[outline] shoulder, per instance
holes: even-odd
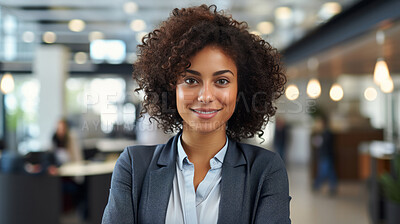
[[[134,146],[130,146],[126,147],[120,155],[118,159],[116,164],[116,168],[121,167],[134,167],[143,166],[147,166],[148,164],[151,160],[153,156],[154,152],[158,145],[144,146],[146,145],[138,145]]]
[[[132,162],[135,161],[135,163],[145,162],[149,162],[153,156],[158,146],[163,146],[161,145],[136,145],[134,146],[129,146],[124,149],[119,158],[119,160],[123,160]]]
[[[136,145],[132,146],[128,146],[125,148],[123,153],[125,153],[131,155],[141,155],[152,154],[155,150],[158,145]]]
[[[238,148],[242,151],[243,154],[246,158],[248,162],[261,160],[265,162],[270,161],[274,159],[276,155],[276,153],[262,147],[245,143],[238,143],[240,142],[236,143]]]
[[[248,166],[252,168],[252,170],[256,170],[260,171],[264,174],[274,172],[278,170],[286,170],[285,166],[282,160],[278,154],[267,149],[257,146],[249,144],[243,143],[237,143],[237,147],[240,149],[248,164]]]

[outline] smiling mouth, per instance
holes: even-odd
[[[212,114],[217,112],[221,110],[222,109],[217,110],[207,111],[203,111],[199,110],[191,109],[193,111],[200,114]]]

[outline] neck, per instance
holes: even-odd
[[[182,134],[182,145],[190,161],[194,163],[208,163],[210,159],[214,157],[225,144],[226,142],[226,134],[225,127],[222,127],[212,132],[207,133],[203,133],[187,129],[184,126]]]

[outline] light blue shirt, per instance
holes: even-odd
[[[221,197],[220,188],[222,166],[228,145],[228,139],[223,147],[210,161],[210,169],[203,180],[198,186],[196,192],[193,184],[194,172],[194,164],[190,162],[185,152],[181,143],[181,136],[179,136],[177,146],[178,151],[177,155],[176,170],[173,182],[173,186],[171,192],[167,209],[166,220],[165,224],[210,224],[217,223],[218,217],[220,198]]]

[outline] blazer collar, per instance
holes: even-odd
[[[162,148],[163,148],[157,161],[157,165],[162,166],[168,166],[175,165],[177,153],[177,144],[179,136],[180,136],[181,132],[178,133],[178,134],[171,138],[170,139]]]
[[[232,167],[237,167],[243,165],[244,165],[247,163],[245,159],[236,142],[228,138],[229,144],[228,142],[228,147],[224,160],[224,164],[228,165]]]

